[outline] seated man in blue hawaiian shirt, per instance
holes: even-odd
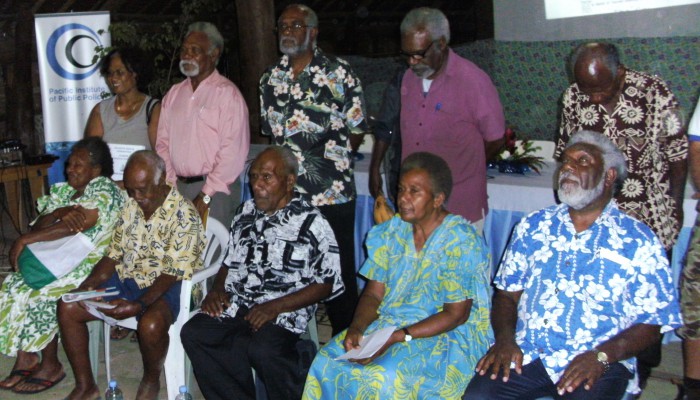
[[[181,332],[182,343],[192,363],[195,376],[205,399],[255,399],[255,389],[251,366],[265,385],[269,399],[297,399],[301,397],[306,374],[299,373],[299,358],[295,346],[300,334],[305,332],[309,320],[315,316],[317,302],[333,298],[343,291],[337,242],[330,226],[319,210],[310,204],[294,190],[299,166],[293,152],[285,147],[271,146],[258,155],[251,165],[249,175],[253,198],[240,206],[231,226],[228,247],[221,267],[208,294],[202,304],[202,311],[187,322]]]
[[[570,399],[621,399],[634,372],[634,356],[667,331],[680,325],[679,307],[664,248],[649,227],[620,211],[612,196],[627,174],[624,157],[611,141],[601,134],[589,131],[581,131],[572,137],[561,158],[562,163],[558,173],[558,196],[562,203],[530,214],[517,226],[494,282],[496,289],[491,316],[496,341],[477,365],[477,374],[466,389],[464,399],[533,399],[545,396]]]

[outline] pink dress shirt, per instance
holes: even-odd
[[[447,64],[444,69],[432,82],[427,95],[423,95],[422,79],[418,77],[409,69],[404,76],[401,88],[401,122],[402,158],[416,152],[430,152],[443,158],[450,167],[453,181],[453,189],[446,206],[449,211],[462,216],[472,222],[480,221],[488,211],[486,184],[486,166],[484,142],[497,140],[504,136],[505,120],[497,91],[487,74],[471,62],[449,50]]]
[[[243,170],[250,146],[249,114],[246,104],[238,88],[229,80],[215,71],[203,81],[194,92],[189,78],[173,86],[163,98],[157,136],[156,151],[165,160],[168,182],[175,184],[178,176],[195,176],[206,175],[206,181],[201,192],[211,196],[216,192],[230,193],[228,186],[233,183]]]

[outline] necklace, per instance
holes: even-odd
[[[137,106],[138,106],[142,103],[144,99],[140,97],[138,99],[129,106],[123,107],[121,104],[120,106],[119,97],[115,102],[117,114],[126,115],[131,114],[136,110]]]

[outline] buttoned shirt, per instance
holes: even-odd
[[[553,382],[557,382],[562,373],[576,355],[592,349],[635,324],[660,325],[662,333],[682,325],[677,297],[665,252],[659,240],[647,226],[620,211],[616,203],[612,200],[588,229],[577,233],[569,215],[568,206],[561,204],[535,212],[525,217],[517,226],[494,282],[498,289],[513,292],[523,291],[518,306],[518,318],[516,328],[516,340],[524,355],[523,365],[540,358]],[[633,358],[622,362],[628,369],[633,370]]]
[[[401,112],[400,116],[402,159],[415,152],[431,152],[443,158],[450,167],[453,180],[453,189],[445,208],[473,222],[481,220],[488,211],[486,184],[486,164],[485,143],[503,138],[505,131],[505,120],[497,90],[488,75],[474,64],[458,55],[450,48],[444,69],[432,82],[427,93],[423,94],[423,80],[410,70],[405,73],[401,88]]]
[[[316,206],[346,203],[356,197],[353,168],[354,164],[351,152],[350,135],[363,133],[369,131],[361,83],[345,60],[325,54],[316,47],[312,60],[298,76],[294,76],[288,57],[284,55],[277,64],[269,68],[260,78],[261,108],[261,129],[263,134],[271,136],[274,144],[288,147],[296,154],[300,167],[296,188]]]
[[[329,300],[344,291],[340,273],[340,262],[337,243],[331,227],[318,210],[297,194],[285,207],[270,216],[257,209],[253,199],[246,201],[232,223],[228,247],[223,263],[228,269],[224,290],[231,296],[231,306],[224,312],[227,317],[235,317],[240,307],[251,308],[255,305],[267,302],[301,290],[312,284],[330,284],[333,288]],[[279,314],[274,323],[279,326],[297,334],[305,333],[309,319],[315,315],[316,304],[292,311]]]
[[[181,279],[191,279],[193,272],[203,266],[202,255],[205,245],[204,229],[199,216],[192,203],[179,194],[176,188],[172,187],[162,205],[147,219],[135,200],[130,198],[123,210],[112,237],[112,241],[107,252],[107,256],[117,262],[116,270],[121,280],[128,278],[134,279],[140,289],[150,287],[161,274],[168,274]]]
[[[683,204],[677,204],[671,195],[670,179],[671,175],[669,164],[686,161],[688,146],[678,102],[663,81],[657,77],[628,69],[625,73],[624,84],[614,109],[611,114],[601,105],[593,104],[588,96],[581,91],[575,83],[564,92],[561,123],[555,158],[560,156],[571,136],[582,129],[600,132],[609,137],[624,154],[627,161],[628,175],[616,197],[621,209],[651,227],[667,250],[673,246],[682,226],[676,215]]]
[[[156,150],[166,163],[167,181],[174,184],[178,176],[188,177],[206,175],[206,181],[201,192],[211,196],[218,192],[230,194],[228,186],[234,182],[243,169],[250,147],[249,115],[245,101],[237,87],[230,81],[214,70],[211,75],[204,79],[194,92],[190,77],[173,86],[163,98],[157,134]]]

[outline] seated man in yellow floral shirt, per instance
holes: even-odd
[[[153,151],[140,151],[133,154],[127,162],[124,175],[124,185],[130,198],[117,223],[107,255],[100,260],[92,272],[80,286],[78,291],[115,286],[120,291],[120,295],[103,298],[117,307],[110,309],[100,309],[105,315],[119,320],[136,316],[138,322],[139,344],[144,364],[144,371],[136,399],[156,399],[159,391],[159,380],[169,343],[168,329],[178,315],[181,280],[191,278],[193,271],[202,267],[201,255],[205,245],[204,230],[199,216],[193,205],[172,187],[165,183],[165,166],[161,158]],[[70,400],[99,398],[100,393],[90,368],[86,322],[98,319],[76,302],[58,302],[58,317],[63,344],[75,376],[76,386],[66,398]]]

